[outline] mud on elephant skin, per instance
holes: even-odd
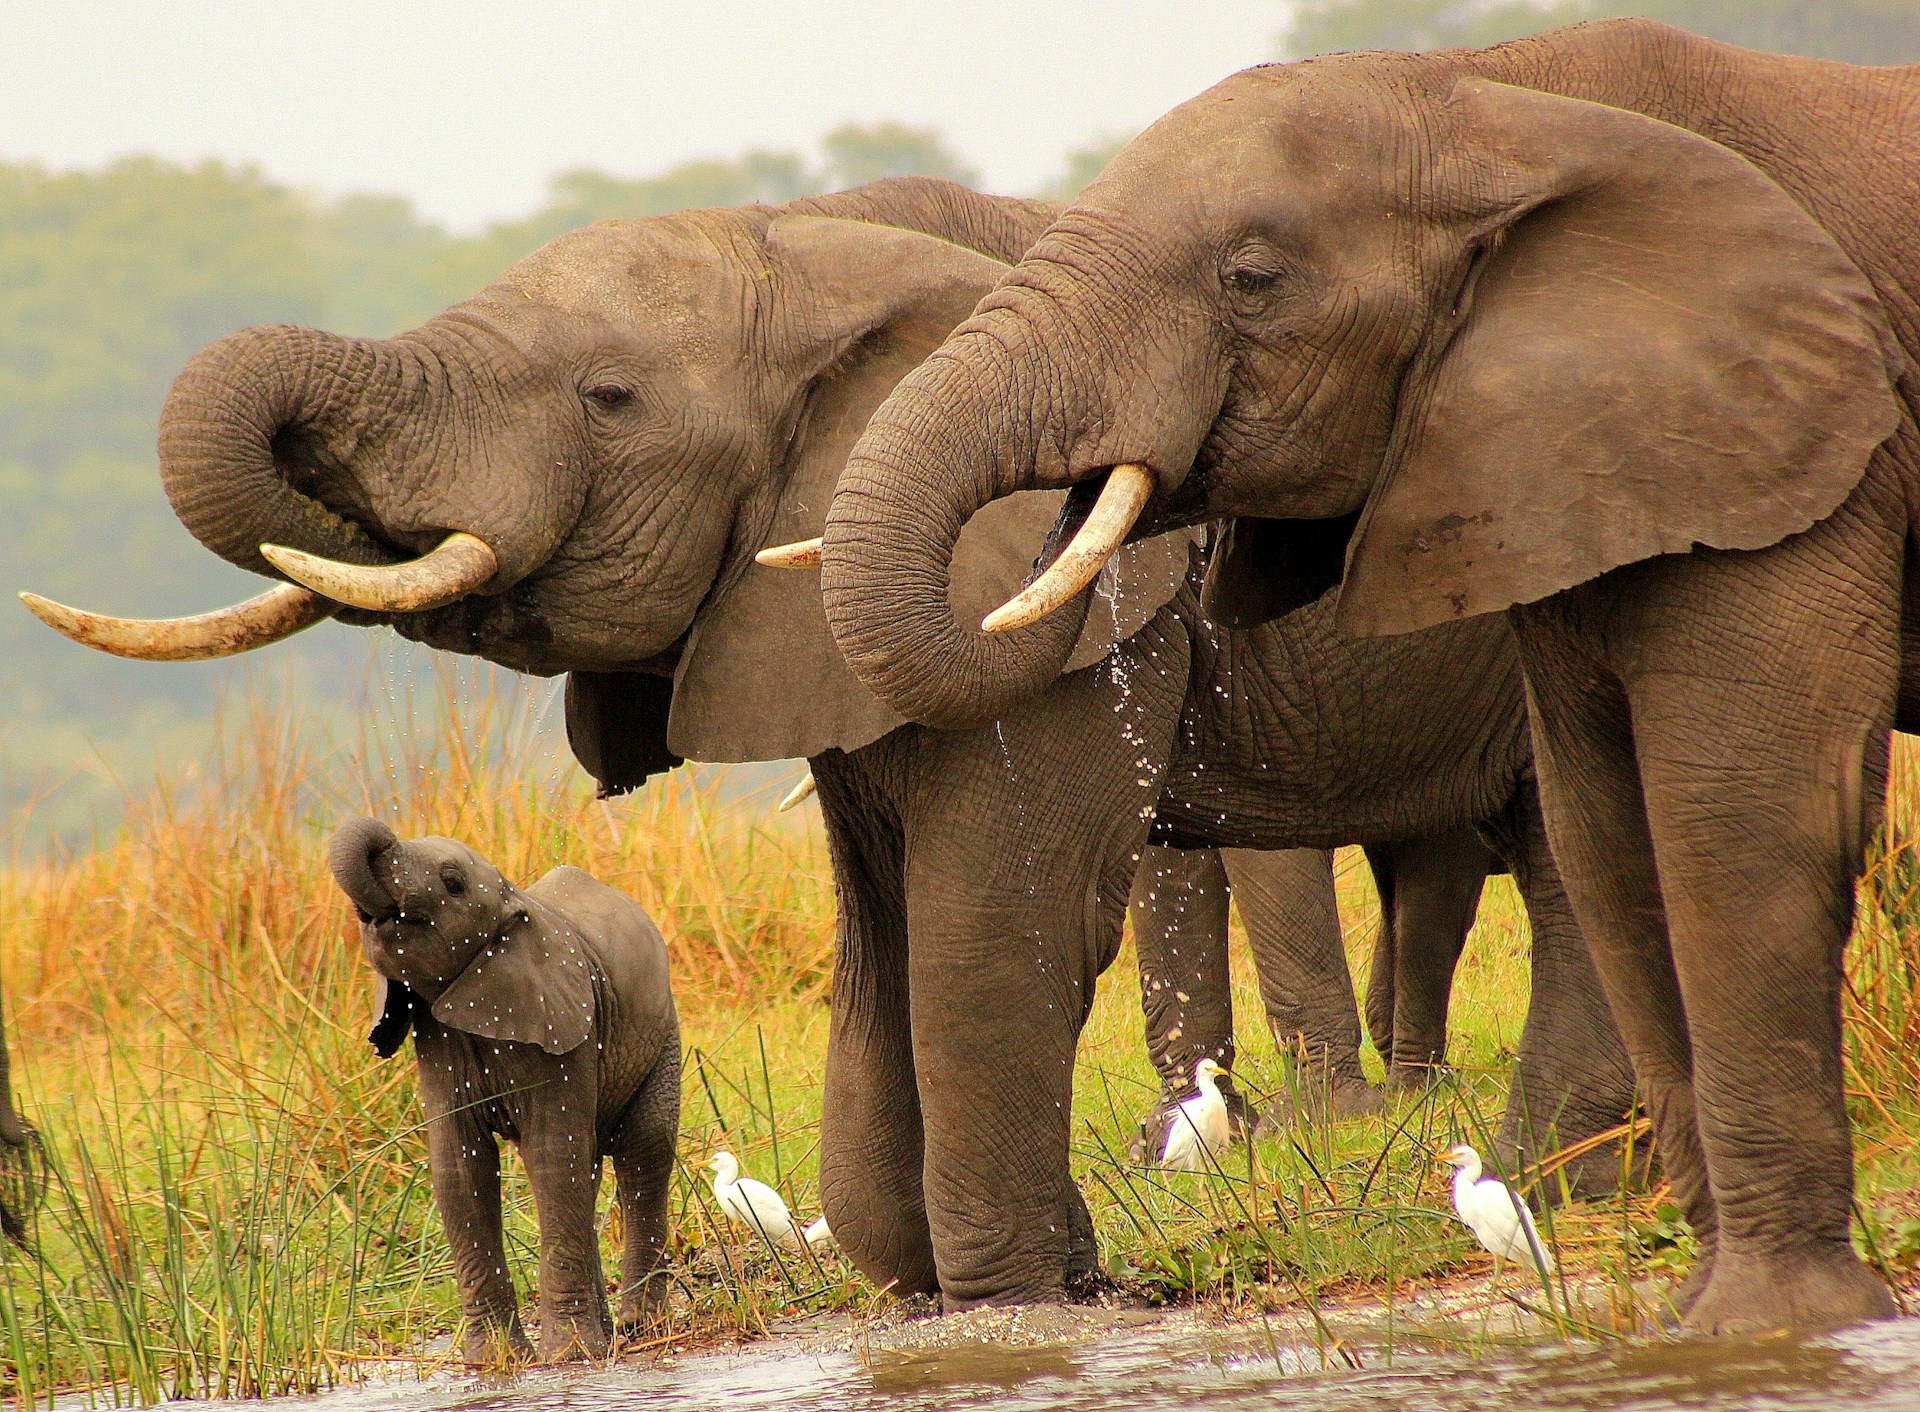
[[[1069,1264],[1091,1259],[1084,1207],[1067,1167],[1073,1051],[1097,979],[1117,949],[1127,895],[1154,813],[1205,811],[1204,769],[1270,783],[1286,800],[1258,809],[1242,843],[1259,847],[1400,841],[1479,823],[1507,809],[1525,787],[1527,760],[1517,682],[1422,720],[1501,641],[1468,634],[1383,658],[1331,728],[1267,707],[1265,693],[1342,691],[1356,664],[1323,622],[1312,637],[1269,632],[1234,661],[1197,612],[1189,536],[1168,535],[1128,548],[1079,620],[1034,629],[1065,643],[1040,688],[991,727],[952,732],[913,726],[853,677],[829,629],[816,576],[756,564],[760,547],[819,534],[849,452],[875,407],[970,310],[1055,211],[906,178],[781,208],[689,212],[574,231],[518,263],[486,290],[396,340],[345,340],[310,330],[248,330],[199,354],[177,380],[163,416],[162,474],[181,519],[211,548],[260,571],[265,540],[310,556],[278,559],[357,603],[339,616],[537,672],[567,671],[567,730],[579,760],[613,794],[679,761],[809,758],[819,787],[840,901],[821,1155],[824,1211],[844,1252],[875,1282],[965,1303],[1060,1298]],[[1060,495],[1009,496],[973,519],[939,583],[944,604],[974,618],[1019,586],[1058,513]],[[308,591],[282,582],[262,606],[182,629],[68,621],[81,636],[115,649],[235,649],[282,631]],[[1597,1065],[1585,1086],[1617,1115],[1627,1102]],[[1198,701],[1211,695],[1250,724],[1246,737]],[[1211,842],[1195,815],[1179,843]]]
[[[461,843],[436,836],[402,841],[376,819],[345,822],[330,842],[329,865],[361,921],[363,947],[384,984],[384,1004],[369,1040],[383,1058],[395,1054],[411,1031],[425,1111],[433,1188],[460,1287],[468,1361],[489,1362],[531,1355],[503,1245],[498,1137],[515,1143],[534,1195],[539,1226],[540,1360],[604,1356],[616,1326],[607,1309],[595,1214],[603,1162],[613,1163],[625,1234],[618,1316],[621,1327],[635,1326],[664,1298],[668,1191],[677,1143],[681,1051],[664,941],[639,905],[578,869],[561,866],[522,890]]]
[[[1890,1296],[1850,1247],[1853,1153],[1842,1081],[1839,990],[1863,845],[1880,808],[1890,727],[1919,725],[1920,665],[1903,656],[1906,558],[1920,504],[1920,439],[1911,358],[1920,351],[1920,254],[1911,238],[1920,69],[1851,67],[1741,51],[1642,20],[1576,26],[1490,49],[1341,55],[1244,71],[1168,114],[1128,147],[873,420],[843,479],[823,543],[824,587],[842,645],[876,693],[920,719],[964,723],[1058,661],[1060,629],[1045,617],[985,648],[900,600],[933,576],[951,526],[999,495],[1066,486],[1100,542],[1080,538],[1036,600],[1056,603],[1124,537],[1210,519],[1232,522],[1207,601],[1223,622],[1251,624],[1338,586],[1337,625],[1346,634],[1393,634],[1505,611],[1515,629],[1536,731],[1543,816],[1642,1084],[1667,1177],[1706,1251],[1688,1324],[1703,1330],[1830,1326],[1893,1312]]]

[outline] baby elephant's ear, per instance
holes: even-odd
[[[593,988],[588,959],[569,921],[536,901],[520,897],[524,910],[431,1005],[433,1015],[447,1027],[491,1039],[536,1044],[549,1054],[570,1053],[590,1036],[593,1018]]]

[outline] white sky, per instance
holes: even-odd
[[[1029,191],[1057,168],[1062,152],[1105,131],[1129,132],[1236,69],[1270,58],[1287,16],[1287,0],[743,0],[732,4],[649,0],[0,0],[0,158],[87,167],[129,151],[256,162],[275,178],[310,187],[404,192],[429,215],[465,229],[534,208],[550,173],[581,164],[641,176],[691,156],[730,156],[753,144],[813,151],[814,139],[842,121],[890,118],[940,126],[995,191]]]

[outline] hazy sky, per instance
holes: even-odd
[[[0,156],[74,167],[137,151],[255,161],[274,177],[306,186],[405,192],[431,215],[465,228],[532,209],[550,173],[581,164],[639,176],[692,156],[733,154],[751,145],[801,148],[841,121],[892,118],[939,125],[997,191],[1027,191],[1056,169],[1061,152],[1104,131],[1129,131],[1238,68],[1269,58],[1287,12],[1286,0],[766,0],[702,4],[623,0],[0,0]]]

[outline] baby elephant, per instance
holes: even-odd
[[[330,844],[330,867],[359,914],[366,953],[385,982],[384,1008],[369,1038],[382,1058],[393,1055],[413,1028],[436,1201],[452,1248],[466,1322],[466,1356],[476,1362],[529,1355],[503,1250],[498,1135],[516,1143],[532,1186],[540,1229],[540,1360],[605,1354],[611,1334],[594,1217],[603,1157],[613,1161],[625,1231],[619,1319],[628,1326],[663,1298],[668,1185],[676,1151],[681,1051],[663,938],[639,905],[578,869],[560,866],[523,891],[458,841],[434,836],[401,842],[383,823],[360,817],[341,826]]]

